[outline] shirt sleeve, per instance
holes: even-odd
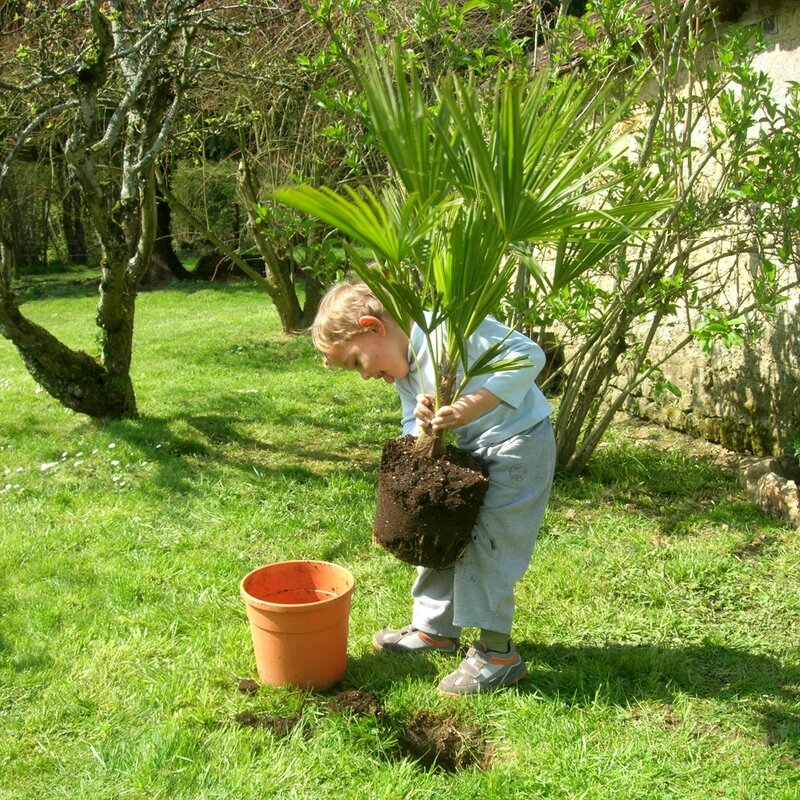
[[[508,328],[492,318],[487,318],[468,341],[468,356],[470,364],[491,346],[501,342],[501,350],[496,360],[521,358],[527,360],[529,366],[508,370],[503,370],[481,376],[468,384],[466,391],[483,387],[490,391],[503,402],[514,408],[518,408],[545,364],[546,358],[544,352],[540,346],[524,335]]]
[[[401,415],[402,435],[409,435],[416,436],[418,433],[417,426],[418,422],[413,412],[416,405],[416,393],[412,391],[410,387],[406,385],[404,381],[398,381],[395,385],[399,395],[401,403]]]

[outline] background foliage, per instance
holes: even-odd
[[[192,69],[182,71],[176,55],[163,63],[180,95],[180,110],[159,142],[162,190],[171,194],[173,229],[159,232],[158,242],[173,232],[209,247],[217,265],[223,257],[266,290],[288,332],[306,328],[322,290],[343,268],[341,244],[328,228],[272,204],[268,193],[277,185],[296,182],[340,188],[357,182],[379,189],[390,170],[377,148],[364,97],[350,67],[370,38],[377,44],[397,35],[432,99],[434,83],[452,72],[483,88],[500,68],[521,79],[547,68],[553,84],[572,83],[620,98],[645,79],[646,92],[641,109],[623,122],[630,139],[629,163],[619,171],[621,197],[638,167],[668,178],[677,200],[660,233],[596,264],[579,282],[563,290],[534,283],[523,270],[498,311],[539,339],[563,345],[570,359],[549,378],[551,393],[560,393],[558,435],[560,468],[576,474],[584,470],[616,411],[642,394],[659,396],[678,391],[661,372],[665,352],[651,349],[655,339],[672,330],[672,354],[696,343],[711,349],[756,339],[797,285],[797,95],[779,107],[772,98],[770,82],[751,66],[761,42],[721,18],[717,5],[694,0],[657,3],[646,17],[635,4],[613,0],[601,4],[496,2],[456,4],[348,0],[344,3],[205,3],[197,8],[182,0],[134,3],[142,20],[150,13],[183,34],[192,31]],[[40,174],[37,206],[16,202],[9,206],[25,218],[11,239],[0,236],[6,284],[35,257],[21,256],[23,245],[55,259],[72,252],[58,209],[71,208],[72,232],[82,219],[88,243],[97,241],[92,222],[68,205],[63,153],[70,120],[56,110],[28,131],[39,110],[52,110],[76,92],[75,76],[83,75],[92,41],[81,37],[89,9],[102,16],[118,5],[91,0],[48,15],[20,3],[4,4],[2,111],[3,158]],[[531,264],[573,268],[598,255],[589,241],[530,254]],[[98,168],[104,193],[98,207],[113,207],[123,150],[112,148]],[[110,73],[97,121],[112,119],[122,80]],[[105,365],[116,348],[107,341],[114,326],[107,322],[91,352]],[[115,358],[114,374],[123,379],[128,359]],[[64,380],[43,381],[57,397]],[[3,192],[13,189],[9,170]],[[133,306],[116,316],[133,317]]]

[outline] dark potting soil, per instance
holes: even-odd
[[[412,564],[438,569],[449,567],[459,558],[470,540],[477,516],[489,485],[488,471],[482,460],[471,454],[449,445],[443,458],[435,459],[414,451],[415,439],[412,435],[384,442],[377,496],[374,540],[399,559]]]

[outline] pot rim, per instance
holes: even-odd
[[[255,568],[246,574],[240,583],[240,595],[247,604],[255,608],[264,610],[289,612],[307,610],[312,607],[318,609],[348,599],[355,589],[355,577],[349,569],[335,563],[316,559],[294,559],[264,564]],[[332,568],[343,575],[345,579],[345,587],[343,591],[323,599],[307,603],[279,603],[259,598],[249,593],[245,587],[247,580],[256,573],[267,568],[284,567],[298,564],[315,565]]]

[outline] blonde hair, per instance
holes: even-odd
[[[367,285],[360,281],[350,281],[346,280],[330,288],[320,302],[311,330],[312,340],[317,350],[324,355],[334,346],[364,331],[357,323],[362,316],[372,316],[385,321],[387,317],[385,307],[374,295]]]

